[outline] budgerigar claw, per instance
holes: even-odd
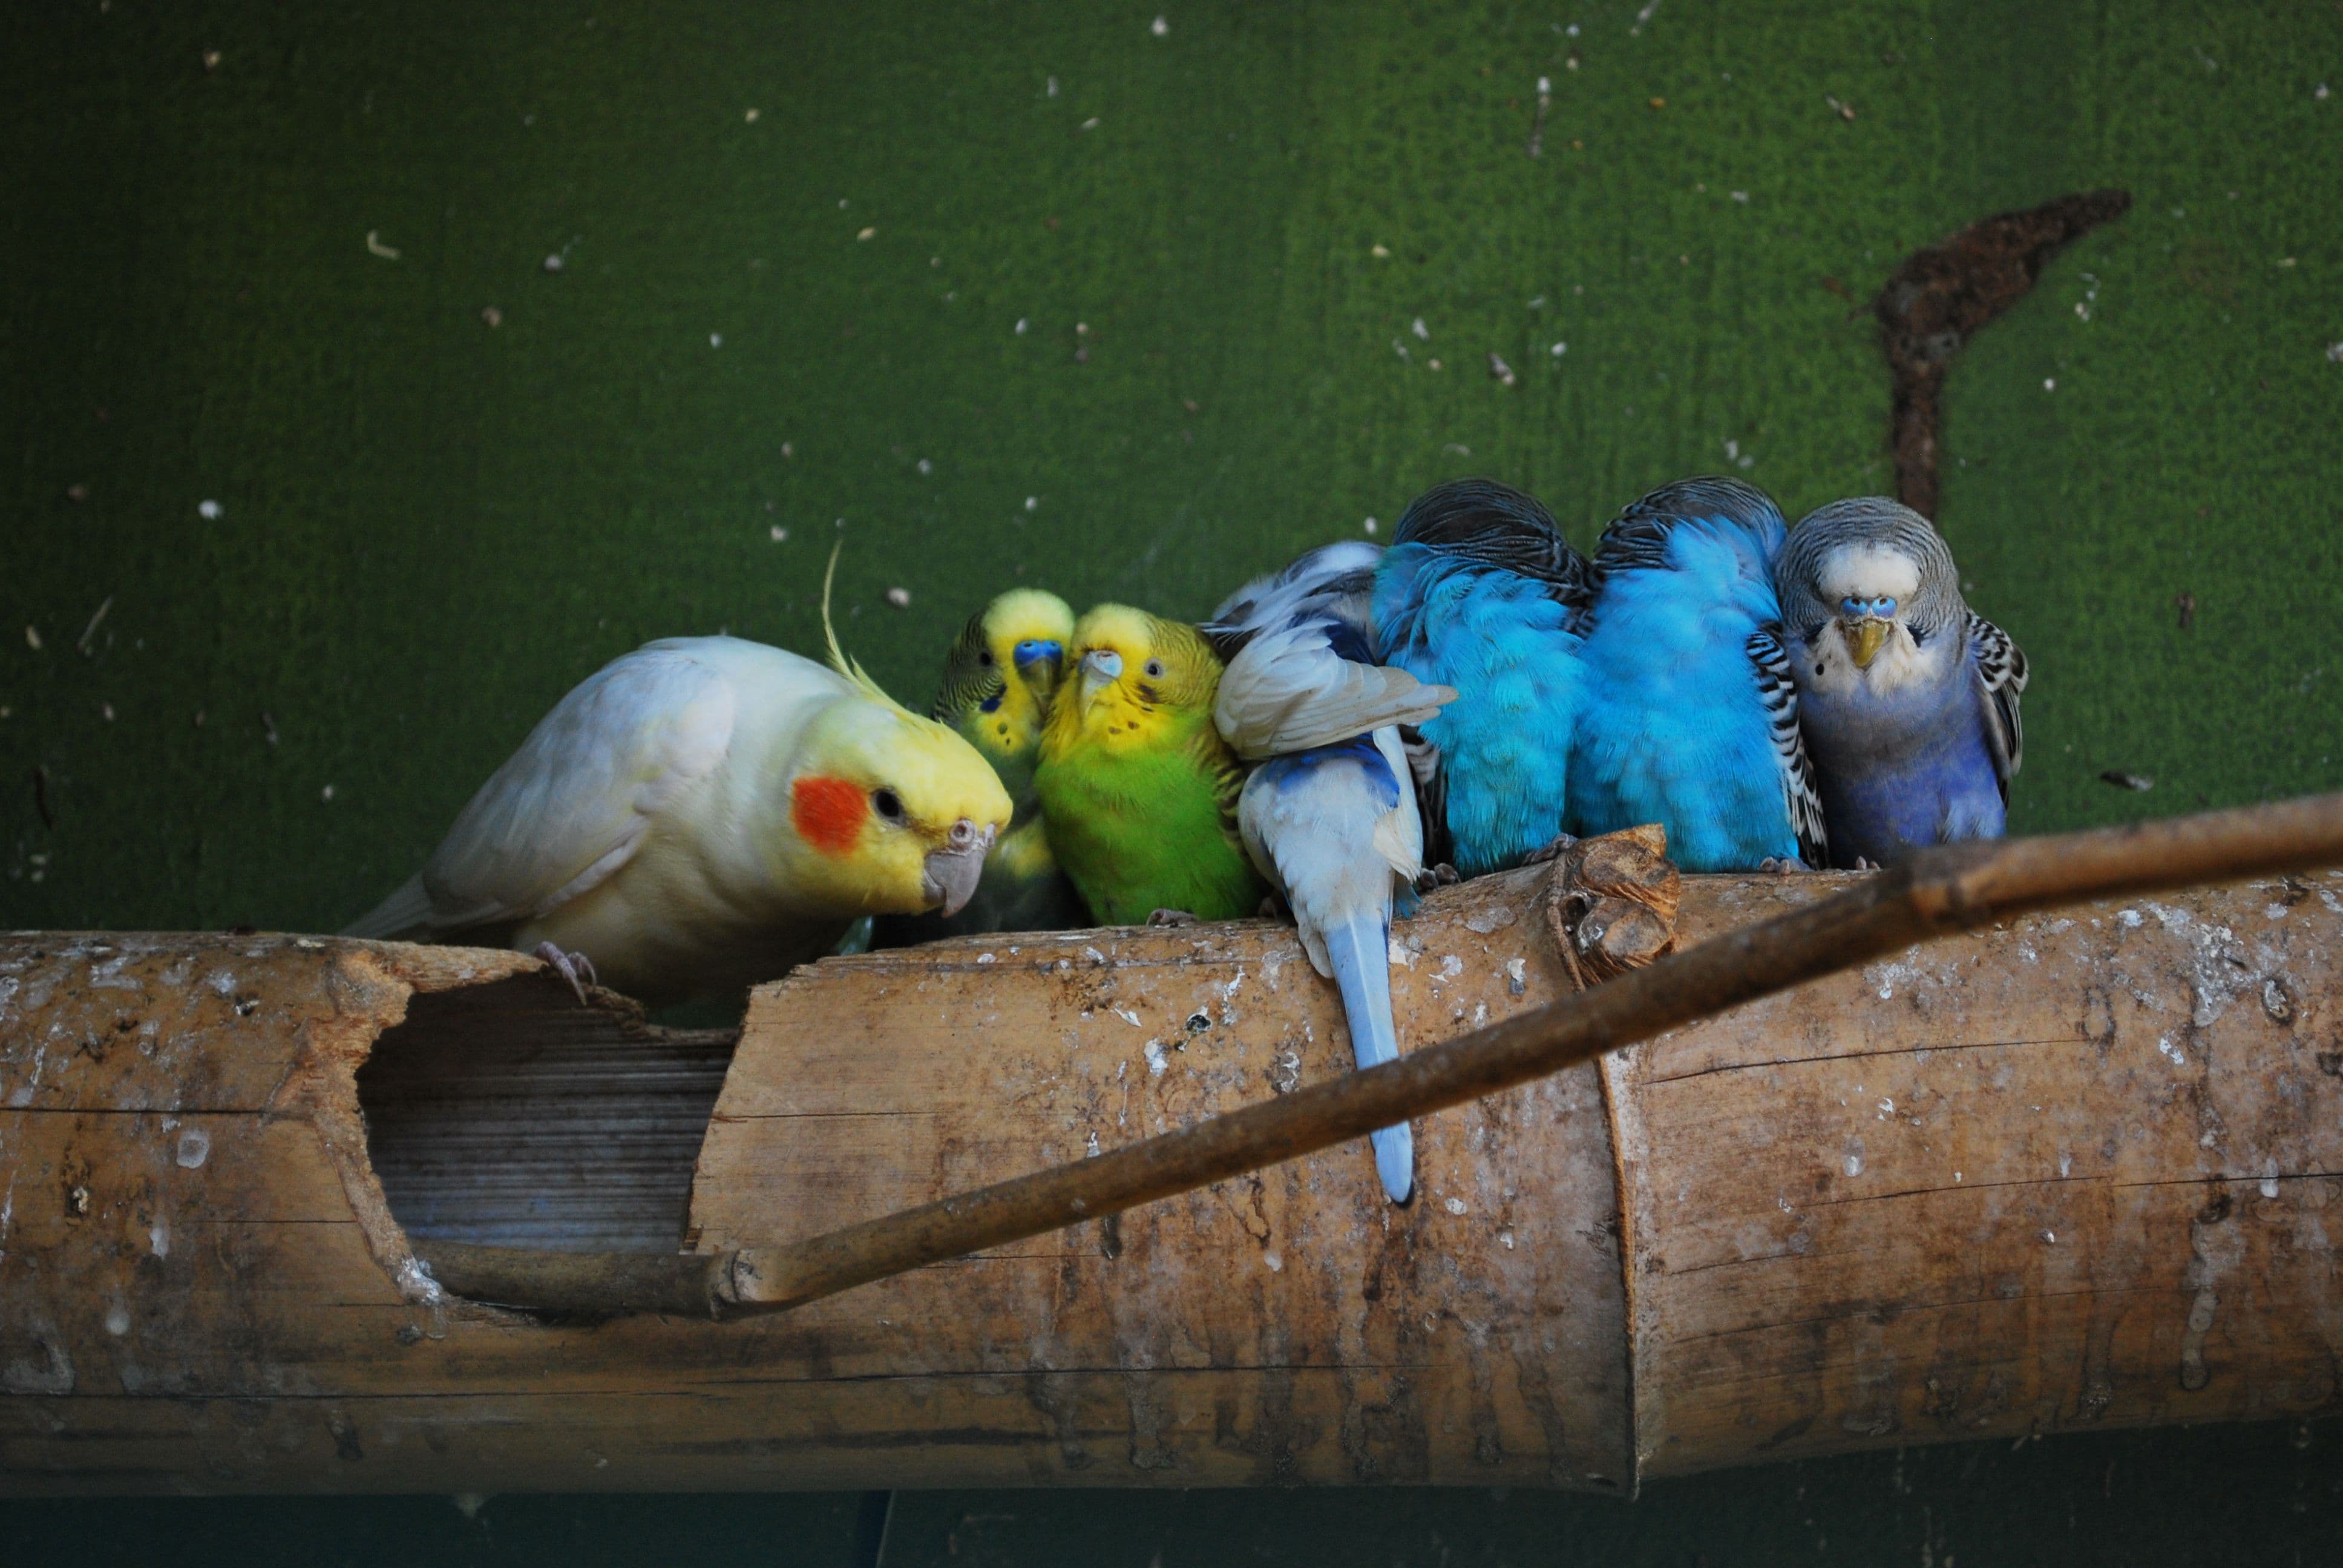
[[[1413,886],[1418,894],[1426,894],[1441,887],[1454,885],[1461,881],[1462,878],[1453,866],[1444,861],[1423,869],[1416,878]]]
[[[1799,873],[1809,869],[1797,856],[1785,857],[1768,857],[1759,862],[1758,871],[1785,876]]]
[[[1263,897],[1256,911],[1259,918],[1269,920],[1283,920],[1287,918],[1287,908],[1273,893]]]
[[[1558,833],[1553,839],[1523,857],[1523,865],[1551,862],[1575,845],[1577,839],[1567,833]]]
[[[534,955],[548,965],[568,983],[581,1006],[590,1005],[586,988],[589,984],[598,985],[598,978],[591,960],[582,952],[566,951],[551,941],[544,941],[534,950]]]
[[[1159,908],[1151,912],[1145,923],[1149,926],[1172,928],[1192,926],[1200,923],[1199,917],[1190,911],[1170,909]]]
[[[1885,869],[1884,865],[1858,855],[1852,869],[1857,871],[1877,871]]]

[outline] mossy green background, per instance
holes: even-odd
[[[1885,486],[1885,377],[1868,319],[1852,312],[1903,254],[1982,214],[2109,184],[2136,193],[2132,214],[2070,250],[1953,372],[1942,521],[1979,607],[2033,657],[2015,827],[2042,831],[2343,784],[2343,5],[2270,4],[1579,3],[1260,5],[187,4],[81,0],[10,9],[0,81],[0,926],[337,928],[401,879],[541,711],[595,665],[654,636],[719,629],[811,648],[821,562],[841,531],[840,630],[884,682],[917,701],[960,618],[1013,581],[1192,616],[1246,575],[1382,518],[1436,478],[1486,472],[1534,487],[1583,543],[1644,487],[1732,464],[1792,511]],[[1108,1522],[1227,1518],[1225,1553],[1301,1561],[1338,1515],[1395,1563],[1530,1561],[1574,1539],[1623,1562],[1786,1563],[1875,1538],[1925,1562],[1917,1523],[1865,1482],[1866,1461],[1677,1484],[1637,1507],[1519,1495],[1493,1512],[1403,1493],[1295,1499],[1016,1499],[962,1511],[1073,1521],[1013,1559],[1148,1563]],[[1995,1531],[1996,1561],[2101,1562],[2183,1503],[2170,1486],[2052,1486],[2073,1465],[1936,1457],[1946,1484],[1926,1551],[1977,1562],[1961,1532]],[[2278,1436],[2132,1439],[2151,1468],[2201,1456],[2191,1509],[2217,1519],[2297,1452]],[[2259,1520],[2260,1562],[2343,1552],[2343,1501],[2323,1479]],[[402,1561],[351,1503],[314,1515],[355,1561]],[[1813,1523],[1770,1535],[1742,1522],[1795,1473]],[[200,1521],[155,1510],[0,1510],[0,1521]],[[1554,86],[1540,157],[1527,156],[1540,75]],[[2108,768],[2153,779],[2146,795],[2098,782]]]

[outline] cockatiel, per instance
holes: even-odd
[[[1664,828],[1670,856],[1686,871],[1713,872],[1824,864],[1824,822],[1798,726],[1797,693],[1789,671],[1772,573],[1787,528],[1778,509],[1765,492],[1734,478],[1684,479],[1655,490],[1626,508],[1605,530],[1594,555],[1595,596],[1580,656],[1587,684],[1570,756],[1568,790],[1572,832],[1591,836],[1652,822]]]
[[[1815,764],[1835,864],[1890,863],[1911,847],[2002,835],[2009,785],[2022,760],[2019,702],[2028,674],[2026,659],[2005,632],[1966,608],[1950,550],[1926,518],[1885,497],[1836,501],[1811,514],[1793,530],[1775,568],[1804,735]]]
[[[383,938],[480,941],[538,951],[578,985],[578,970],[650,1004],[739,990],[828,950],[851,920],[865,913],[961,909],[976,889],[989,849],[1011,816],[1011,799],[991,768],[961,736],[902,709],[841,653],[831,632],[829,668],[777,648],[728,637],[663,639],[614,660],[567,695],[473,798],[421,871],[345,934]]]
[[[1021,588],[1001,594],[970,618],[950,650],[930,716],[962,735],[992,765],[1015,804],[1012,823],[991,850],[975,894],[959,913],[883,917],[877,920],[873,946],[899,947],[955,935],[997,931],[1070,929],[1087,922],[1080,899],[1051,853],[1032,779],[1043,724],[1061,676],[1075,619],[1065,601],[1045,591]]]
[[[1472,479],[1438,486],[1410,504],[1377,570],[1373,610],[1380,659],[1460,694],[1419,729],[1411,747],[1429,839],[1443,842],[1456,870],[1468,877],[1506,869],[1553,845],[1564,829],[1570,739],[1583,697],[1578,624],[1588,598],[1586,563],[1563,538],[1550,514],[1533,497],[1494,481]]]
[[[1242,770],[1212,723],[1222,663],[1196,628],[1111,603],[1093,608],[1078,622],[1071,650],[1073,665],[1051,706],[1034,776],[1051,850],[1100,923],[1130,925],[1181,913],[1210,921],[1253,915],[1265,891],[1241,846],[1233,819]]]
[[[1397,726],[1426,723],[1454,693],[1373,662],[1369,611],[1380,548],[1349,541],[1310,551],[1282,571],[1246,585],[1222,606],[1202,629],[1228,660],[1215,705],[1216,727],[1241,759],[1260,764],[1246,779],[1238,806],[1239,830],[1249,857],[1291,907],[1305,949],[1318,972],[1335,980],[1343,1001],[1355,1061],[1362,1070],[1395,1059],[1398,1048],[1388,980],[1389,930],[1395,907],[1411,913],[1423,850],[1413,783]],[[1413,1193],[1412,1133],[1404,1123],[1372,1133],[1380,1177],[1391,1201],[1404,1204]]]

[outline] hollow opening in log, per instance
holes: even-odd
[[[682,1030],[649,1027],[629,1013],[578,1005],[567,990],[529,975],[488,984],[412,996],[404,1022],[382,1033],[356,1078],[371,1161],[395,1218],[410,1237],[492,1246],[573,1251],[674,1252],[682,1242],[695,1164],[738,1040],[738,1030]]]

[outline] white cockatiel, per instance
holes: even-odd
[[[840,652],[832,634],[830,668],[780,649],[726,636],[659,640],[612,661],[566,696],[473,798],[421,871],[344,934],[367,937],[477,941],[539,952],[577,984],[578,970],[652,1004],[745,989],[829,950],[853,920],[870,913],[956,912],[974,890],[990,845],[1011,819],[1011,802],[991,767],[950,728],[904,710]]]

